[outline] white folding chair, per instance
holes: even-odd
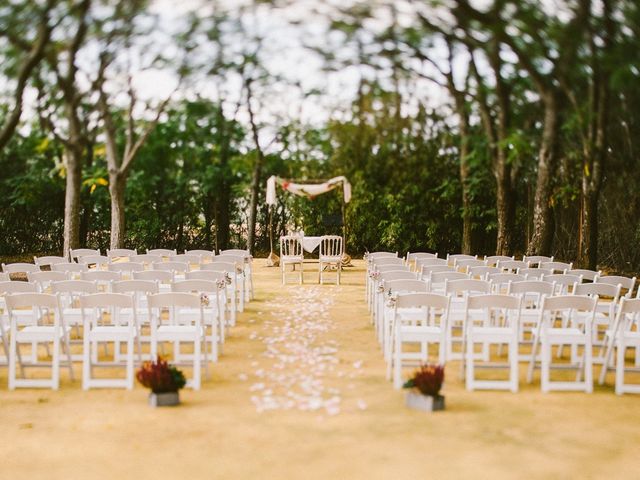
[[[146,253],[168,259],[170,256],[178,254],[176,249],[171,249],[157,248],[155,249],[148,249],[147,248]]]
[[[630,367],[626,366],[626,353],[628,348],[633,348],[637,357],[640,345],[640,298],[632,299],[622,298],[618,311],[614,329],[611,336],[617,352],[616,359],[615,392],[618,396],[627,393],[640,394],[640,384],[636,383],[625,383],[625,374],[628,372],[640,372],[637,363],[637,358],[634,367]],[[604,362],[600,379],[600,384],[604,384],[604,379],[608,362]]]
[[[488,389],[509,390],[514,393],[518,391],[519,367],[518,340],[520,319],[519,321],[521,299],[510,295],[494,294],[467,296],[465,310],[465,360],[461,363],[466,366],[466,388],[470,391],[478,389]],[[508,364],[484,364],[476,365],[475,361],[477,357],[474,348],[476,343],[480,343],[484,346],[494,344],[508,344]],[[509,375],[507,380],[481,380],[476,378],[475,369],[482,368],[508,368]]]
[[[62,263],[66,263],[68,262],[67,258],[60,256],[46,256],[40,257],[34,256],[34,262],[42,271],[42,267],[50,267],[55,264]]]
[[[523,258],[523,261],[529,263],[531,267],[535,266],[539,267],[541,263],[546,262],[553,262],[555,257],[551,256],[538,255],[526,256],[526,254]]]
[[[398,295],[410,293],[427,293],[427,283],[421,280],[411,279],[398,279],[394,280],[383,281],[382,286],[385,292],[384,297],[389,299],[382,308],[381,317],[377,327],[378,339],[382,347],[385,361],[389,362],[392,349],[391,341],[395,299]],[[401,316],[404,321],[409,320],[401,311]]]
[[[477,255],[459,254],[447,254],[446,258],[448,266],[455,266],[456,261],[465,260],[475,260],[478,258]]]
[[[464,359],[464,327],[466,319],[466,310],[465,308],[467,297],[480,294],[489,294],[491,291],[491,285],[488,281],[465,278],[452,278],[445,278],[444,284],[443,293],[451,297],[449,308],[448,327],[446,349],[446,354],[448,359]],[[483,349],[482,357],[488,361],[489,352],[488,345]],[[455,351],[453,345],[457,343],[462,347],[460,351]],[[453,335],[456,330],[460,332],[460,335]]]
[[[405,264],[408,265],[413,271],[417,270],[415,268],[416,263],[418,260],[438,258],[438,253],[422,252],[407,252],[405,259]]]
[[[74,263],[62,263],[58,264],[55,264],[51,266],[52,271],[64,272],[68,274],[70,279],[75,280],[80,279],[81,272],[89,270],[88,265],[84,264]]]
[[[145,270],[144,265],[145,264],[134,262],[130,261],[126,262],[110,263],[108,266],[108,270],[112,272],[119,272],[122,276],[123,279],[133,279],[133,272],[139,272]]]
[[[541,317],[542,298],[554,295],[555,286],[552,282],[548,282],[537,280],[527,280],[510,283],[508,291],[509,295],[515,296],[521,299],[521,309],[519,317],[520,324],[518,329],[519,331],[519,344],[533,345],[533,332],[537,330],[538,324]],[[519,353],[519,361],[530,361],[531,357],[531,353]]]
[[[146,271],[132,272],[133,278],[135,280],[144,280],[153,281],[158,283],[158,293],[167,293],[171,291],[171,285],[174,280],[174,276],[173,271],[169,270],[168,271],[160,270],[144,270]]]
[[[211,334],[206,336],[205,341],[211,344],[211,355],[212,361],[216,362],[221,352],[225,337],[225,326],[223,310],[218,292],[220,288],[218,282],[209,280],[193,279],[186,280],[175,282],[172,286],[172,291],[176,292],[195,293],[201,296],[205,295],[208,300],[203,301],[202,313],[204,322],[202,326],[211,328]],[[179,309],[177,313],[182,319],[194,321],[196,316],[200,314],[200,308],[185,307]]]
[[[224,264],[228,265],[233,264],[234,267],[229,266],[229,272],[233,271],[235,276],[238,293],[237,297],[239,301],[238,311],[243,313],[246,299],[249,297],[249,292],[247,287],[249,283],[247,280],[247,271],[245,268],[245,257],[240,255],[225,254],[221,254],[212,259],[212,264]]]
[[[139,328],[133,296],[121,293],[96,293],[80,297],[80,305],[82,312],[84,329],[83,334],[83,389],[87,390],[91,388],[125,388],[132,391],[134,384],[134,342],[136,343],[139,363],[141,360],[141,351],[139,333]],[[120,344],[126,344],[125,369],[125,378],[101,377],[93,377],[94,370],[99,367],[112,367],[120,365]],[[102,344],[105,348],[113,342],[113,361],[99,360],[98,347]]]
[[[299,283],[303,285],[303,268],[304,262],[303,239],[301,235],[288,235],[280,237],[280,264],[282,285],[286,285],[286,265],[292,265],[295,269],[295,265],[299,265]]]
[[[596,278],[600,276],[602,273],[601,271],[597,271],[586,269],[572,269],[567,271],[568,274],[579,276],[581,277],[583,281],[587,280],[591,282],[595,282]]]
[[[526,280],[537,281],[541,281],[546,274],[546,276],[554,274],[552,269],[544,269],[535,267],[537,268],[522,268],[517,270],[517,274],[524,276]]]
[[[492,289],[492,293],[500,294],[504,294],[508,293],[509,283],[524,281],[527,278],[523,275],[512,273],[502,273],[496,273],[488,275],[487,279],[491,284]]]
[[[247,286],[247,298],[252,301],[254,297],[253,266],[253,258],[248,250],[236,249],[228,249],[220,251],[220,255],[233,255],[242,257],[244,259],[244,263],[245,275],[248,279]]]
[[[6,295],[17,293],[42,293],[38,284],[34,282],[10,281],[4,281],[0,283],[0,306],[3,311],[0,315],[0,327],[4,330],[3,337],[3,344],[8,357],[8,345],[10,325],[10,320],[5,299]],[[37,310],[29,309],[19,309],[14,311],[19,326],[30,326],[38,324],[39,319]],[[37,363],[37,343],[33,342],[31,350],[31,363]],[[40,273],[52,273],[50,272],[29,272],[28,275]]]
[[[74,380],[67,329],[61,312],[59,298],[55,295],[40,293],[16,293],[7,295],[5,299],[9,313],[10,321],[9,377],[8,381],[10,390],[20,387],[35,388],[50,388],[55,390],[59,388],[60,379],[61,349],[64,349],[67,359],[66,363],[69,370],[70,379]],[[52,345],[51,362],[33,362],[26,365],[22,360],[20,352],[20,345],[25,343],[32,345],[43,344]],[[25,378],[25,367],[44,367],[42,366],[52,367],[51,379],[33,378]],[[29,325],[21,326],[16,312],[25,309],[32,310],[34,321]],[[16,367],[20,368],[22,378],[17,378]]]
[[[151,356],[156,359],[159,345],[164,342],[173,343],[173,364],[184,364],[183,359],[190,358],[193,369],[192,377],[186,384],[195,390],[199,390],[201,385],[202,355],[204,350],[204,363],[205,375],[208,371],[207,348],[203,345],[205,341],[203,304],[199,295],[190,293],[171,292],[169,293],[160,293],[148,296],[149,314],[151,321]],[[182,308],[192,308],[199,312],[193,321],[193,316],[189,315],[189,321],[183,321],[179,313]],[[180,354],[180,343],[193,343],[193,353],[186,355]],[[163,314],[164,310],[168,310],[168,321],[163,321]]]
[[[201,265],[201,271],[224,273],[227,284],[225,290],[225,301],[228,302],[230,314],[230,325],[235,327],[240,304],[238,297],[238,276],[236,270],[236,266],[234,263],[219,262]]]
[[[86,255],[78,258],[78,263],[86,265],[90,268],[93,266],[95,270],[107,270],[111,260],[109,257],[101,255]]]
[[[100,256],[102,252],[98,249],[78,248],[80,249],[71,249],[69,252],[69,260],[72,262],[79,262],[79,259],[84,256],[89,256],[91,255]]]
[[[342,263],[344,254],[343,243],[343,239],[341,236],[333,235],[323,235],[321,239],[319,250],[319,283],[323,285],[324,274],[326,274],[326,270],[335,268],[336,274],[336,285],[340,285],[340,280],[342,268]]]
[[[582,283],[582,277],[574,275],[566,274],[554,274],[550,275],[542,276],[542,280],[545,281],[554,283],[556,286],[555,296],[572,294],[578,284]]]
[[[129,260],[133,256],[137,255],[137,251],[133,249],[127,249],[122,248],[118,249],[107,250],[107,255],[112,261],[115,259],[124,259]]]
[[[544,393],[554,390],[584,391],[590,394],[593,390],[593,383],[591,330],[597,304],[597,298],[587,296],[564,295],[542,298],[541,316],[537,329],[534,333],[532,352],[527,379],[530,384],[533,380],[533,374],[536,367],[536,356],[538,345],[540,345],[541,388]],[[552,365],[552,346],[570,344],[573,350],[582,347],[582,356],[577,362]],[[572,382],[564,380],[552,382],[550,372],[552,368],[559,369],[573,369],[577,370],[576,380]]]
[[[215,256],[215,252],[213,251],[201,249],[194,249],[192,250],[185,250],[185,254],[193,255],[197,255],[201,258],[199,263],[209,263]]]
[[[433,273],[447,272],[462,273],[456,271],[455,267],[446,265],[427,265],[423,264],[420,268],[419,272],[419,278],[423,280],[428,281]]]
[[[169,256],[169,261],[183,262],[189,264],[191,270],[194,265],[199,267],[201,263],[201,257],[200,255],[181,253],[183,254],[176,254]]]
[[[431,271],[426,279],[425,279],[423,275],[422,279],[426,280],[429,286],[429,292],[433,293],[446,294],[445,290],[447,282],[457,280],[470,279],[469,275],[465,273],[448,270],[449,271]]]
[[[495,255],[491,256],[485,256],[485,261],[487,266],[496,267],[497,267],[497,263],[501,261],[511,261],[516,259],[512,256],[498,255]]]
[[[131,262],[139,263],[143,265],[145,270],[151,270],[153,263],[159,263],[163,261],[163,257],[159,255],[147,254],[138,254],[129,258]]]
[[[35,282],[38,286],[38,290],[43,293],[47,293],[46,291],[50,286],[51,282],[69,280],[69,274],[65,272],[51,271],[42,271],[38,272],[27,272],[27,278],[29,282]]]
[[[531,264],[527,261],[521,260],[499,260],[496,265],[499,268],[504,272],[509,273],[516,273],[520,269],[529,268]]]
[[[636,281],[636,277],[630,278],[622,276],[615,276],[598,276],[595,281],[595,283],[605,283],[613,285],[620,285],[622,290],[621,289],[621,294],[626,298],[632,298],[633,292],[635,285]],[[639,293],[640,295],[640,288]]]
[[[388,289],[385,285],[388,281],[403,280],[417,280],[417,274],[407,270],[397,270],[395,271],[381,272],[376,282],[375,291],[374,307],[372,310],[372,323],[376,326],[376,330],[380,333],[380,324],[384,307],[384,304],[389,294]]]
[[[190,267],[188,263],[184,262],[167,261],[152,263],[152,269],[160,271],[168,271],[172,272],[174,280],[175,281],[184,279],[186,272],[190,271]]]
[[[569,263],[554,261],[547,262],[539,262],[539,268],[550,269],[557,273],[561,274],[566,273],[573,268],[573,264]]]
[[[215,282],[220,284],[228,282],[229,278],[224,271],[200,270],[196,271],[188,272],[185,275],[187,280],[206,280]],[[231,321],[231,309],[233,306],[227,300],[227,288],[219,288],[218,291],[219,304],[221,307],[221,319],[223,326],[221,334],[221,337],[224,341],[225,331],[224,326],[228,325],[233,327],[234,325]]]
[[[9,274],[16,274],[41,271],[37,265],[29,263],[17,262],[8,264],[2,263],[2,271]]]
[[[111,292],[111,283],[122,280],[122,276],[121,272],[117,271],[108,271],[94,270],[90,270],[86,272],[81,272],[81,280],[88,281],[96,283],[99,292]]]
[[[388,375],[392,370],[394,388],[399,389],[402,385],[402,369],[405,365],[426,362],[429,356],[429,345],[438,344],[438,360],[440,364],[444,364],[446,360],[446,342],[449,305],[450,300],[448,296],[428,293],[409,293],[411,294],[398,295],[395,301],[392,330],[393,334],[392,342],[393,348],[388,366]],[[420,352],[402,350],[405,344],[420,344]],[[411,319],[407,325],[403,320],[402,315],[403,310],[411,315]]]
[[[469,273],[469,269],[473,267],[478,267],[487,266],[485,260],[475,259],[456,259],[454,262],[454,266],[457,270],[465,273]]]
[[[398,258],[398,253],[388,252],[365,252],[364,259],[366,263],[365,288],[365,299],[370,310],[372,307],[372,288],[370,282],[374,264],[376,259],[391,258]]]

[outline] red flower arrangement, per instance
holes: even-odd
[[[183,373],[174,366],[158,357],[156,362],[145,362],[136,374],[136,378],[144,387],[148,388],[155,394],[175,392],[184,387],[186,383],[186,379]]]
[[[416,388],[421,394],[434,397],[438,396],[444,380],[444,366],[435,364],[426,364],[421,366],[403,386],[403,388]]]

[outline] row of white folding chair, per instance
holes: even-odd
[[[505,388],[516,392],[518,388],[518,334],[521,297],[497,294],[481,294],[466,297],[463,322],[465,346],[462,366],[466,368],[466,383],[468,389],[485,388]],[[583,390],[590,393],[593,389],[590,336],[591,321],[595,312],[596,299],[588,296],[567,295],[543,298],[540,319],[535,335],[535,347],[541,345],[541,387],[544,392],[552,390]],[[451,311],[451,298],[446,295],[423,293],[398,295],[394,306],[393,349],[390,358],[389,371],[392,371],[394,385],[397,389],[402,385],[401,370],[406,360],[427,361],[429,344],[438,344],[438,357],[441,364],[447,360],[446,350],[447,334]],[[484,348],[488,343],[509,344],[509,379],[505,381],[488,381],[475,379],[475,360],[483,358],[475,353],[474,346],[480,342]],[[550,371],[554,366],[551,362],[551,347],[561,343],[569,343],[577,348],[582,347],[582,360],[571,366],[579,370],[576,382],[551,382]],[[568,327],[559,326],[556,317],[560,311],[569,316],[571,321]],[[420,352],[404,353],[402,346],[406,343],[420,343]],[[399,310],[409,310],[410,325],[399,318]],[[528,377],[531,382],[536,356],[532,355]],[[495,309],[503,311],[501,315],[491,314]],[[576,317],[573,312],[581,312]]]
[[[373,277],[379,269],[378,267],[385,265],[401,265],[403,262],[401,258],[400,260],[397,253],[389,252],[374,252],[365,254],[366,263],[365,286],[365,300],[370,310],[373,308],[373,294],[375,281]],[[392,262],[387,262],[387,259],[392,259]],[[400,263],[398,261],[399,258]]]
[[[40,387],[59,388],[60,349],[65,350],[71,381],[73,377],[67,327],[59,295],[36,293],[17,293],[6,296],[11,320],[11,333],[9,360],[9,388],[24,387]],[[133,363],[134,341],[140,341],[134,300],[131,295],[115,293],[92,293],[80,298],[80,307],[85,331],[83,357],[83,388],[124,386],[129,389],[133,388]],[[149,315],[151,319],[151,351],[155,358],[159,342],[193,342],[195,353],[191,355],[194,375],[188,384],[195,389],[200,388],[201,347],[205,339],[202,302],[200,296],[192,293],[167,293],[149,295]],[[22,373],[26,366],[44,366],[40,364],[23,364],[19,349],[19,343],[52,343],[53,352],[51,365],[52,371],[51,379],[35,379],[17,378],[16,367],[20,367]],[[122,379],[92,378],[93,369],[97,366],[97,344],[111,342],[118,346],[124,341],[127,345],[126,378]],[[16,312],[30,308],[38,318],[37,324],[19,328]],[[192,322],[177,322],[176,308],[200,310]],[[170,325],[162,325],[162,312],[170,308]],[[111,314],[109,325],[103,324],[105,310]],[[204,352],[205,370],[207,367],[207,348]]]
[[[36,272],[30,275],[38,277],[45,276],[48,283],[6,282],[0,282],[0,299],[5,293],[28,292],[34,293],[50,291],[61,295],[64,316],[68,325],[76,327],[82,324],[81,312],[78,306],[81,297],[88,294],[98,293],[99,291],[135,294],[139,317],[145,317],[146,303],[146,295],[159,292],[160,281],[167,281],[164,291],[175,291],[175,286],[179,284],[185,287],[200,282],[204,286],[212,286],[226,280],[224,272],[203,271],[187,272],[187,279],[180,282],[174,282],[173,276],[165,278],[158,278],[154,273],[166,275],[171,272],[137,272],[140,277],[149,277],[145,279],[139,278],[135,280],[121,280],[118,272],[91,271],[82,273],[86,278],[80,281],[56,278],[49,278],[62,274],[58,272]],[[211,301],[215,303],[209,308],[214,309],[219,320],[212,325],[219,324],[220,332],[219,336],[224,342],[224,328],[226,321],[227,304],[225,290],[211,289],[200,293],[213,293],[215,297]]]

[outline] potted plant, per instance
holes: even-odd
[[[445,397],[439,394],[444,380],[444,366],[435,364],[425,364],[415,371],[413,375],[402,387],[408,389],[406,396],[406,405],[411,408],[426,411],[431,411],[444,410],[445,406]]]
[[[136,375],[137,380],[145,387],[150,389],[149,400],[149,404],[154,407],[163,406],[172,406],[180,404],[179,395],[179,390],[185,386],[186,382],[184,374],[174,366],[158,357],[156,362],[145,362]]]

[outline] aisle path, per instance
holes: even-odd
[[[342,409],[353,410],[365,410],[368,402],[357,396],[355,379],[362,378],[364,361],[360,358],[352,360],[353,354],[358,352],[349,343],[349,335],[344,335],[357,324],[340,321],[340,317],[355,319],[350,315],[339,315],[342,310],[354,307],[362,293],[359,285],[317,285],[317,272],[307,272],[305,276],[306,284],[275,285],[276,293],[262,304],[257,311],[257,319],[248,319],[249,324],[254,327],[248,338],[260,344],[261,353],[248,355],[249,364],[247,370],[240,373],[238,379],[249,382],[250,398],[258,412],[273,410],[297,410],[323,413],[331,416],[339,414]],[[256,283],[258,292],[274,289],[273,279],[267,283],[258,278]],[[342,348],[345,343],[349,355],[343,355]],[[348,400],[344,400],[345,391],[349,392]],[[375,349],[373,342],[365,348]],[[361,315],[357,322],[362,322]]]

